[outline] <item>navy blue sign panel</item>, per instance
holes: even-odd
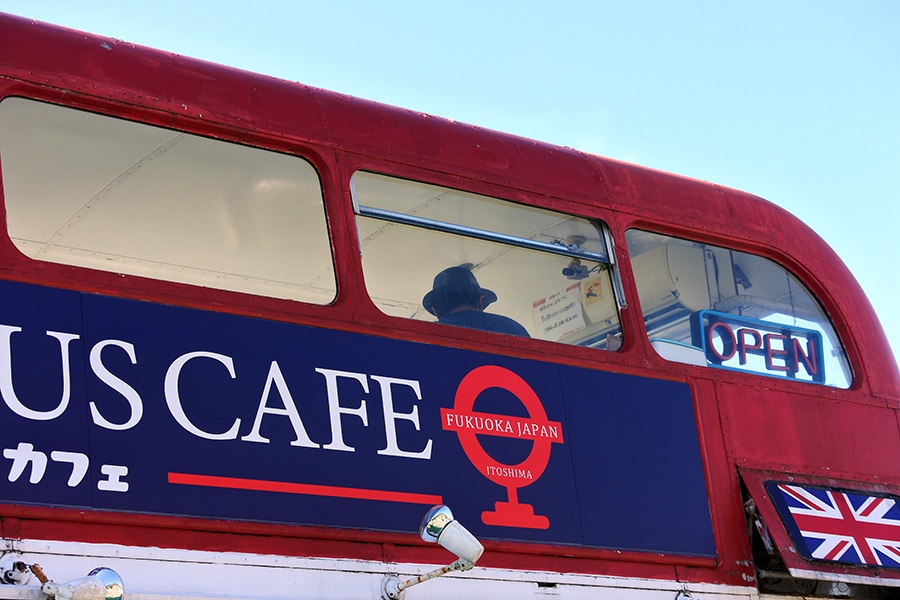
[[[690,390],[683,384],[316,328],[6,282],[0,284],[0,432],[6,476],[0,478],[0,501],[119,511],[414,533],[428,506],[445,502],[475,535],[483,538],[711,557],[716,555]]]

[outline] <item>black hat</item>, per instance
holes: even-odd
[[[434,306],[440,307],[450,297],[459,297],[484,296],[482,308],[486,307],[497,300],[497,296],[493,291],[481,288],[471,270],[465,266],[456,266],[445,269],[436,275],[433,282],[433,289],[425,295],[422,302],[424,307],[430,314],[435,315]]]

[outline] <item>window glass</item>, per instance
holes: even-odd
[[[369,294],[380,310],[391,315],[575,344],[614,349],[620,346],[620,328],[608,246],[602,228],[585,219],[469,193],[360,171],[352,177],[365,278]],[[484,313],[504,316],[499,320]]]
[[[209,287],[324,304],[334,299],[336,288],[319,179],[312,166],[303,159],[77,110],[12,97],[0,103],[0,158],[9,234],[15,245],[30,258]]]
[[[646,328],[652,344],[659,354],[670,360],[762,374],[768,376],[799,380],[846,388],[852,382],[849,365],[833,327],[816,299],[794,276],[772,261],[747,253],[638,230],[628,230],[626,237]]]

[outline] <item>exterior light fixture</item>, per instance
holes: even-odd
[[[420,535],[424,541],[436,542],[459,558],[451,564],[407,580],[401,581],[395,576],[386,576],[382,583],[382,600],[396,600],[401,597],[402,591],[409,587],[454,571],[466,571],[472,568],[483,552],[484,548],[477,538],[453,517],[451,510],[446,505],[438,505],[431,508],[426,514],[420,527]]]
[[[51,581],[44,582],[41,589],[46,594],[60,600],[123,600],[124,592],[122,579],[114,570],[104,567],[94,569],[85,577],[73,580],[63,584],[58,584]]]
[[[30,580],[31,574],[29,567],[24,561],[21,555],[17,553],[5,553],[0,559],[0,585],[25,585]]]

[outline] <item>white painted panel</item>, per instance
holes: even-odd
[[[214,598],[269,600],[293,599],[376,600],[381,597],[381,584],[386,574],[393,572],[412,577],[442,565],[393,564],[348,559],[306,558],[223,552],[209,552],[113,545],[31,540],[5,540],[5,547],[19,552],[28,564],[39,563],[51,580],[61,583],[84,576],[95,567],[106,566],[118,572],[124,581],[126,600],[194,600]],[[571,600],[675,600],[680,591],[688,591],[694,600],[758,600],[755,588],[641,579],[487,568],[477,566],[470,572],[451,574],[410,588],[403,593],[406,600],[456,600],[460,598],[523,598]],[[27,586],[0,585],[0,599],[47,600],[40,592],[36,580]],[[454,558],[448,552],[448,564]]]

